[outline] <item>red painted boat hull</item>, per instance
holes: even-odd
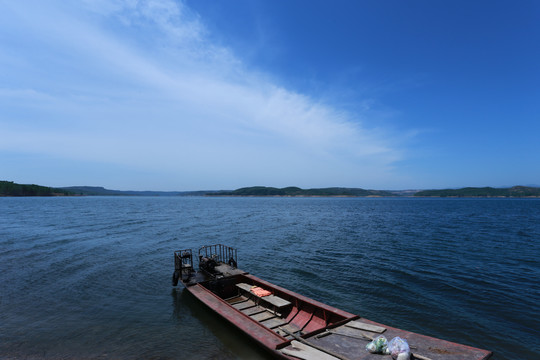
[[[193,270],[193,257],[190,249],[175,252],[175,272],[173,276],[173,285],[181,281],[189,292],[218,315],[236,327],[260,345],[278,357],[292,359],[299,357],[306,359],[336,359],[353,360],[384,359],[379,355],[370,353],[365,349],[370,340],[382,334],[389,340],[398,336],[408,342],[411,347],[411,359],[436,360],[484,360],[492,357],[492,352],[423,335],[418,334],[376,323],[351,313],[341,310],[268,282],[236,268],[236,250],[220,244],[202,247],[199,251],[199,271]]]
[[[294,324],[305,329],[305,334],[301,336],[309,339],[329,329],[334,329],[352,320],[357,320],[386,328],[384,335],[390,340],[393,336],[398,336],[407,340],[415,348],[414,352],[422,353],[424,358],[435,360],[453,360],[464,359],[485,360],[492,356],[492,352],[480,349],[402,330],[368,320],[356,315],[325,304],[273,284],[249,274],[243,274],[241,281],[247,281],[270,290],[284,298],[297,300],[305,307],[313,309],[321,309],[330,313],[339,315],[342,319],[329,325],[314,321],[311,313],[307,311],[299,311],[295,318]],[[283,354],[280,350],[290,345],[291,341],[262,325],[247,315],[236,309],[219,296],[200,283],[186,286],[186,289],[210,309],[240,330],[260,345],[279,357],[298,360],[297,358]],[[368,341],[363,341],[359,347],[358,342],[346,337],[321,337],[316,340],[318,344],[332,350],[340,351],[349,359],[384,359],[377,355],[371,354],[364,349]]]

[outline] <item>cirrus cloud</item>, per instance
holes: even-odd
[[[169,189],[231,188],[258,184],[280,186],[373,186],[391,173],[393,164],[402,157],[402,151],[396,146],[397,136],[370,125],[366,114],[350,113],[327,102],[282,86],[272,75],[245,65],[240,55],[230,49],[211,43],[201,19],[181,2],[165,0],[86,1],[81,4],[65,3],[60,1],[12,3],[3,2],[0,29],[4,35],[0,40],[6,53],[0,56],[0,63],[7,71],[0,92],[0,154],[35,153],[52,161],[63,159],[120,166],[125,172],[124,183],[108,181],[106,171],[102,173],[103,185],[120,188],[151,188],[150,179],[138,182],[130,177],[130,171],[152,173],[156,178],[167,176],[171,181],[158,183]],[[54,185],[62,175],[71,184],[85,182],[67,169],[64,174],[41,174],[44,183]]]

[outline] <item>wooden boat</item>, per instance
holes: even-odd
[[[366,346],[375,336],[384,335],[388,340],[397,336],[406,340],[411,348],[410,359],[435,360],[489,359],[493,354],[488,351],[410,332],[380,324],[350,313],[319,302],[263,280],[239,269],[237,265],[237,250],[221,244],[200,247],[198,251],[198,270],[194,266],[192,249],[175,251],[175,271],[173,275],[173,287],[181,281],[187,290],[208,307],[278,357],[289,359],[391,359],[388,355],[372,354],[366,350]]]

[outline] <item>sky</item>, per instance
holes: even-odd
[[[480,186],[540,185],[540,2],[533,0],[511,1],[335,0],[238,0],[222,1],[200,0],[0,0],[0,180],[57,187],[83,185],[122,190],[214,190],[256,186],[317,188],[333,186],[391,190],[452,188]]]

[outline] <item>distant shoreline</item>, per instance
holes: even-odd
[[[517,186],[510,188],[493,188],[489,187],[477,188],[471,188],[435,190],[411,190],[397,191],[375,190],[367,190],[359,188],[329,188],[309,189],[305,190],[296,187],[278,188],[257,186],[253,187],[242,188],[232,191],[217,192],[206,195],[211,196],[257,197],[369,197],[373,198],[394,197],[407,198],[405,197],[446,198],[536,198],[540,197],[540,188]]]
[[[338,187],[303,189],[296,187],[279,188],[262,186],[246,187],[233,190],[170,191],[132,191],[110,190],[103,187],[87,186],[78,186],[55,188],[37,185],[18,184],[10,181],[0,181],[0,197],[18,197],[41,196],[51,197],[58,196],[197,196],[220,197],[245,197],[324,198],[420,198],[540,198],[540,187],[515,186],[508,188],[476,187],[469,187],[457,189],[423,190],[368,190],[360,188],[350,188]]]

